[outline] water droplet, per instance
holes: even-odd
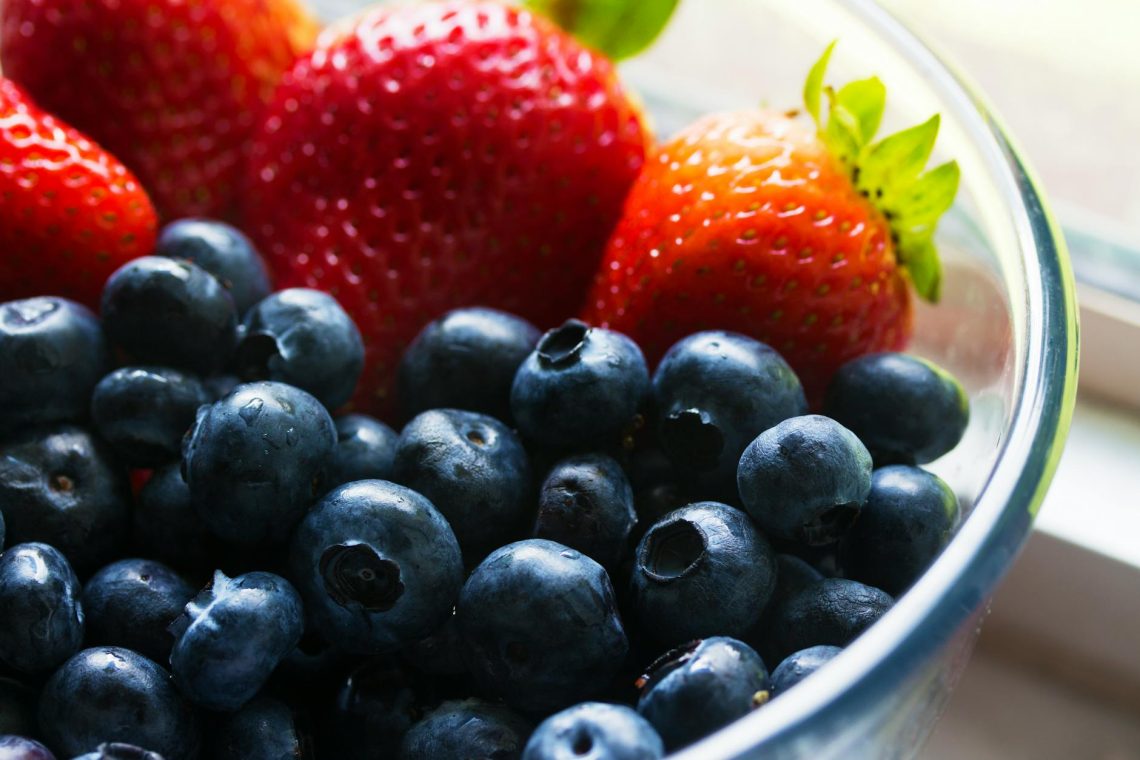
[[[260,415],[263,409],[264,403],[262,399],[258,398],[253,398],[243,406],[239,413],[240,416],[248,426],[252,426]]]
[[[286,430],[285,437],[287,445],[292,446],[296,444],[297,439],[297,435],[294,427],[290,427]]]

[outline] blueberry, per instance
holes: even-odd
[[[145,559],[124,559],[106,566],[95,573],[84,586],[82,600],[86,621],[87,640],[89,644],[121,646],[135,651],[159,663],[168,662],[173,640],[167,628],[177,618],[188,601],[194,596],[195,590],[172,570],[161,562]]]
[[[818,645],[792,653],[781,662],[771,674],[771,693],[773,697],[780,695],[819,669],[842,651],[841,647],[829,645]]]
[[[20,428],[60,422],[80,422],[86,418],[92,389],[107,370],[109,359],[107,348],[98,320],[92,312],[80,304],[58,297],[39,297],[0,304],[0,414],[0,437]]]
[[[183,471],[195,509],[217,535],[234,543],[249,544],[284,540],[318,492],[335,450],[336,432],[330,415],[317,399],[302,390],[275,381],[239,385],[230,395],[201,410],[183,445]]]
[[[3,622],[0,626],[0,661],[19,672],[34,673],[50,670],[78,651],[83,642],[84,622],[80,584],[70,564],[57,549],[42,543],[16,544],[0,554],[0,608],[3,612]]]
[[[45,430],[31,430],[0,444],[0,510],[4,512],[8,544],[37,541],[52,545],[61,551],[79,574],[83,575],[119,555],[129,525],[129,495],[124,475],[114,464],[103,444],[82,428],[66,426]]]
[[[191,261],[214,276],[230,293],[239,314],[243,314],[254,304],[270,294],[271,284],[266,265],[248,238],[241,232],[230,225],[216,220],[187,218],[172,222],[162,229],[156,245],[155,255]]]
[[[123,352],[132,363],[167,366],[205,375],[223,366],[232,352],[237,336],[237,316],[232,298],[219,282],[205,270],[192,263],[155,256],[147,256],[129,262],[112,274],[104,287],[101,310],[104,331],[112,344]]]
[[[785,360],[767,345],[738,333],[711,331],[693,334],[670,347],[654,373],[652,388],[657,427],[662,447],[678,470],[704,498],[736,500],[736,468],[743,450],[757,435],[787,418],[806,414],[807,406],[800,381]]]
[[[274,293],[253,306],[244,317],[242,334],[235,358],[239,373],[246,380],[270,380],[291,384],[310,393],[331,409],[341,406],[351,398],[363,368],[364,356],[363,340],[357,327],[335,298],[320,291],[304,288],[292,288]]]
[[[0,550],[3,550],[4,546],[5,546],[6,534],[5,524],[2,511],[0,513]]]
[[[35,740],[21,736],[10,735],[0,735],[0,760],[56,760],[55,756],[46,746]]]
[[[473,307],[453,310],[427,325],[407,348],[399,364],[398,375],[399,400],[407,418],[433,408],[457,408],[491,415],[509,422],[511,385],[518,367],[531,352],[541,336],[537,328],[522,318],[490,308]]]
[[[780,609],[784,603],[804,589],[822,580],[824,576],[813,566],[799,557],[788,554],[776,554],[776,585],[761,618],[760,627],[748,641],[761,655],[765,662],[780,662],[779,646],[775,640],[776,633],[771,622],[782,620]]]
[[[768,623],[774,646],[774,654],[780,661],[796,651],[819,645],[846,646],[866,630],[893,606],[894,599],[882,590],[848,579],[828,578],[809,586],[785,601],[774,613]]]
[[[511,411],[521,432],[528,438],[546,446],[567,449],[616,438],[632,425],[648,393],[649,377],[644,358],[636,344],[623,334],[599,328],[592,328],[577,320],[569,320],[563,325],[546,333],[516,372],[511,389]]]
[[[528,722],[507,707],[475,699],[445,702],[414,726],[405,734],[397,756],[398,760],[443,760],[467,758],[493,758],[497,760],[516,760],[520,758],[531,728]]]
[[[334,697],[323,745],[334,756],[342,760],[370,760],[395,757],[405,732],[423,715],[417,688],[424,681],[391,658],[381,657],[365,661],[348,675]]]
[[[953,449],[962,438],[969,419],[968,399],[962,385],[946,371],[929,361],[900,353],[880,353],[863,356],[844,364],[835,374],[825,395],[824,412],[855,432],[873,455],[877,466],[894,463],[911,464],[930,462]]]
[[[253,572],[230,579],[218,570],[211,585],[186,605],[183,613],[169,628],[176,638],[170,657],[171,671],[180,691],[193,702],[211,710],[236,711],[256,694],[279,663],[299,643],[303,630],[302,600],[289,582],[273,573]]]
[[[651,724],[635,711],[627,706],[598,702],[586,702],[566,709],[548,718],[537,727],[527,743],[521,760],[575,760],[588,757],[598,760],[655,760],[664,756],[664,744]]]
[[[477,559],[487,551],[508,541],[518,533],[529,505],[530,473],[527,453],[515,433],[495,418],[477,413],[451,409],[439,409],[421,413],[404,427],[397,442],[394,480],[426,496],[449,522],[465,554]]]
[[[258,696],[247,703],[236,712],[225,717],[217,728],[212,742],[213,750],[211,757],[215,760],[287,760],[303,758],[303,742],[292,712],[286,704],[270,697]]]
[[[631,579],[630,605],[640,630],[655,641],[670,645],[716,634],[744,637],[756,626],[776,584],[775,552],[744,512],[718,502],[699,502],[674,511],[655,523],[643,537],[636,550],[636,562]]]
[[[348,652],[364,654],[394,651],[432,633],[445,619],[455,603],[462,582],[463,570],[459,546],[447,521],[423,495],[404,487],[376,479],[344,484],[329,493],[309,511],[295,531],[289,553],[290,568],[316,629],[326,640]]]
[[[347,414],[335,418],[334,423],[338,439],[338,445],[330,466],[329,485],[334,486],[358,480],[373,479],[391,479],[394,469],[397,433],[387,425],[371,417],[361,414]]]
[[[160,754],[142,748],[135,745],[115,742],[100,744],[96,750],[77,757],[72,760],[165,760]]]
[[[617,612],[613,590],[607,572],[595,561],[566,546],[542,539],[530,539],[507,545],[491,553],[471,574],[458,597],[457,618],[469,666],[480,688],[503,697],[509,705],[530,712],[546,712],[566,707],[603,689],[621,666],[629,645]]]
[[[650,665],[647,674],[638,680],[641,691],[637,709],[658,731],[668,750],[673,751],[696,741],[743,716],[768,700],[768,672],[762,659],[746,644],[728,637],[715,637],[694,642],[668,652]]]
[[[760,527],[775,538],[816,546],[835,543],[850,529],[870,489],[872,462],[869,453],[854,434],[835,421],[819,415],[806,415],[786,420],[763,432],[748,446],[740,460],[737,477],[740,496],[747,511]]]
[[[959,521],[959,503],[952,489],[938,477],[917,467],[896,465],[880,468],[873,473],[871,489],[857,522],[841,546],[842,562],[848,576],[897,596],[911,586],[933,561],[948,542]]]
[[[180,463],[175,462],[156,469],[138,494],[133,514],[133,531],[136,551],[141,552],[180,571],[198,574],[209,570],[215,554],[219,551],[218,540],[210,533],[206,524],[193,508],[188,487],[182,477]]]
[[[130,650],[116,647],[96,647],[80,651],[61,666],[44,685],[39,704],[39,721],[46,743],[58,754],[69,757],[85,752],[105,742],[123,742],[149,748],[169,760],[192,760],[197,757],[200,739],[196,715],[175,689],[168,673],[152,661]]]
[[[95,386],[91,401],[91,417],[98,434],[108,442],[121,461],[133,467],[149,467],[179,459],[182,437],[194,421],[197,408],[211,400],[203,384],[195,377],[173,369],[154,367],[123,367],[108,374]]]

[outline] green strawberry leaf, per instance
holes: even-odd
[[[819,129],[823,129],[820,116],[821,96],[823,85],[823,81],[830,58],[838,40],[833,40],[827,47],[822,55],[811,68],[805,83],[803,97],[806,110],[812,117]]]
[[[680,0],[524,0],[523,4],[529,9],[546,16],[586,45],[600,51],[613,60],[619,60],[631,57],[646,49],[657,37],[666,25]]]
[[[895,251],[901,260],[905,259],[905,268],[919,296],[932,303],[940,301],[942,273],[941,263],[933,240],[928,235],[911,241],[901,237]]]
[[[830,88],[824,88],[830,102],[827,124],[823,131],[823,138],[831,153],[846,166],[853,167],[860,156],[863,145],[859,120],[856,115],[837,102],[837,94]]]
[[[842,108],[854,117],[858,125],[858,133],[860,137],[860,147],[870,143],[878,129],[885,109],[886,95],[885,86],[877,76],[852,82],[839,89],[835,99],[836,106]]]
[[[932,151],[939,129],[940,117],[936,114],[924,123],[898,132],[870,146],[860,162],[857,186],[868,193],[872,200],[888,197],[913,181],[923,169]]]
[[[959,184],[960,172],[957,162],[950,161],[926,172],[910,185],[895,198],[889,208],[899,229],[914,234],[928,229],[932,232],[938,220],[952,205]]]

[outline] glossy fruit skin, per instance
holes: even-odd
[[[842,563],[847,576],[899,596],[916,581],[948,543],[959,522],[960,510],[957,497],[949,486],[935,475],[917,467],[893,465],[878,469],[873,473],[871,489],[857,522],[841,546]]]
[[[251,133],[282,72],[311,45],[317,27],[300,6],[288,0],[238,0],[221,4],[188,4],[172,0],[122,2],[65,0],[48,5],[32,0],[6,2],[0,21],[0,58],[6,75],[21,83],[41,106],[77,125],[131,167],[152,194],[163,217],[171,219],[187,216],[229,216],[233,213]]]
[[[193,508],[189,489],[182,477],[180,461],[157,468],[139,493],[132,514],[132,525],[136,552],[145,552],[154,559],[170,565],[174,569],[199,575],[210,572],[213,558],[218,551],[217,540],[210,532],[206,524]]]
[[[577,309],[630,186],[644,159],[646,137],[640,113],[625,94],[611,64],[539,16],[499,3],[452,2],[371,10],[323,35],[313,55],[302,57],[284,77],[254,139],[245,195],[246,229],[270,261],[281,287],[312,286],[335,294],[361,329],[368,344],[365,373],[356,397],[356,409],[382,417],[394,408],[394,379],[400,352],[429,321],[456,307],[479,305],[506,310],[546,328]]]
[[[599,702],[586,702],[566,709],[548,718],[537,727],[527,743],[521,760],[571,760],[585,756],[608,760],[656,760],[664,756],[664,745],[653,726],[634,710],[626,706]]]
[[[821,668],[842,651],[840,647],[828,645],[819,645],[795,652],[784,659],[771,674],[771,692],[773,697],[780,695]]]
[[[300,641],[304,624],[301,598],[291,584],[282,577],[266,572],[252,572],[232,578],[217,570],[211,586],[186,604],[183,613],[169,628],[175,639],[170,658],[171,671],[179,691],[197,705],[216,711],[234,712],[254,697],[280,662]]]
[[[494,416],[505,422],[510,422],[510,389],[517,369],[534,348],[541,336],[537,328],[526,320],[499,310],[481,307],[453,309],[425,326],[404,352],[398,368],[398,391],[401,409],[408,418],[430,409],[441,408],[464,409]]]
[[[230,292],[239,316],[244,314],[251,306],[269,296],[272,290],[271,280],[265,263],[249,239],[236,227],[221,221],[202,218],[187,218],[174,221],[163,227],[156,243],[154,255],[191,261],[212,274]]]
[[[94,647],[80,651],[61,666],[44,685],[39,704],[39,721],[47,745],[61,756],[72,757],[104,742],[120,741],[150,748],[168,760],[193,760],[197,757],[201,741],[197,716],[171,683],[170,675],[158,665],[137,653],[119,647]]]
[[[517,371],[511,390],[511,410],[517,425],[524,437],[554,449],[568,449],[615,441],[633,423],[649,392],[649,377],[644,357],[636,344],[626,336],[613,331],[591,327],[578,320],[569,320],[560,327],[548,331]]]
[[[829,645],[845,647],[893,607],[894,599],[882,590],[848,579],[828,578],[806,588],[784,602],[769,622],[773,634],[774,654],[781,661],[792,653],[815,645]]]
[[[641,632],[666,647],[721,633],[738,638],[745,637],[756,627],[776,585],[775,553],[769,543],[743,511],[717,502],[697,502],[672,512],[653,525],[638,544],[630,589],[630,608]]]
[[[134,367],[118,368],[102,378],[91,395],[91,418],[96,431],[111,447],[120,461],[135,467],[153,467],[179,458],[183,436],[193,423],[198,408],[211,400],[204,385],[193,375],[163,367]]]
[[[158,663],[168,662],[174,639],[167,629],[195,594],[195,589],[170,568],[159,562],[147,559],[133,558],[117,561],[100,569],[84,584],[82,602],[86,618],[86,639],[89,644],[117,646],[133,650]]]
[[[0,304],[0,358],[5,369],[0,375],[0,437],[8,435],[20,428],[62,422],[80,422],[86,419],[91,392],[110,365],[107,347],[98,319],[89,309],[78,303],[59,297],[36,297]]]
[[[205,376],[221,368],[229,357],[236,342],[237,316],[232,298],[219,281],[205,270],[190,262],[155,256],[146,256],[130,262],[114,272],[108,279],[103,291],[101,310],[104,330],[110,342],[133,363],[167,366]]]
[[[806,415],[786,420],[760,434],[745,450],[740,460],[737,477],[740,496],[749,515],[772,537],[813,546],[822,546],[835,543],[850,529],[870,489],[872,464],[870,454],[854,434],[835,421],[819,415]]]
[[[15,83],[0,76],[0,194],[4,199],[0,224],[0,301],[51,294],[76,300],[90,308],[98,307],[100,290],[107,276],[126,261],[148,253],[154,244],[157,224],[154,208],[139,182],[119,161],[69,125],[40,109]],[[0,13],[6,15],[13,3],[6,3]],[[7,53],[7,43],[0,46]]]
[[[878,353],[852,360],[838,369],[829,386],[824,401],[824,413],[848,427],[861,439],[873,455],[876,466],[892,464],[919,464],[932,461],[953,449],[962,438],[969,420],[968,398],[960,382],[940,367],[921,358],[899,353]]]
[[[657,729],[669,752],[694,742],[750,712],[766,700],[769,680],[766,666],[757,654],[744,643],[728,637],[715,637],[692,643],[671,651],[650,666],[648,675],[643,677],[637,711]]]
[[[9,544],[37,541],[49,544],[63,553],[79,575],[83,576],[120,555],[128,531],[129,495],[125,477],[101,442],[86,430],[71,425],[44,429],[34,429],[6,440],[0,447],[0,508],[4,512]]]
[[[444,702],[405,734],[397,756],[398,760],[435,760],[439,758],[480,757],[515,760],[520,757],[531,727],[525,719],[507,707],[477,699]]]
[[[289,553],[291,575],[304,599],[309,618],[323,638],[345,651],[359,655],[391,652],[431,634],[447,617],[464,582],[460,548],[448,523],[427,498],[412,490],[386,481],[368,480],[350,483],[332,490],[307,513],[293,535]]]
[[[849,359],[869,352],[901,349],[913,330],[912,304],[905,277],[897,262],[886,219],[854,188],[844,168],[833,159],[812,128],[781,113],[757,110],[707,115],[662,145],[634,183],[582,313],[582,319],[627,333],[640,343],[652,363],[685,334],[711,328],[738,331],[768,344],[786,358],[799,375],[809,400],[818,398],[835,369]]]
[[[257,696],[235,712],[225,717],[214,735],[211,745],[215,760],[283,760],[287,758],[303,758],[301,742],[292,712],[286,704],[272,697]]]
[[[321,492],[320,484],[335,452],[336,432],[330,415],[317,399],[302,390],[275,381],[242,384],[224,398],[199,410],[196,421],[183,444],[183,472],[195,509],[215,534],[230,542],[249,545],[284,541],[310,504]]]
[[[115,742],[100,744],[96,750],[79,756],[72,760],[164,760],[160,754],[141,748],[135,745]]]
[[[615,568],[628,548],[630,534],[637,519],[633,504],[633,492],[628,480],[617,461],[607,455],[595,453],[569,457],[556,463],[547,475],[540,488],[533,537],[555,541],[585,554],[609,570]]]
[[[25,543],[12,546],[0,554],[0,609],[4,609],[4,623],[0,628],[0,663],[23,673],[40,673],[51,670],[76,652],[82,646],[84,634],[84,617],[79,580],[64,556],[53,547],[40,543]]]
[[[0,735],[0,760],[57,760],[46,746],[35,740],[21,736],[10,735]]]
[[[339,441],[330,466],[329,484],[334,486],[358,480],[373,479],[390,480],[393,476],[398,435],[391,427],[369,416],[360,414],[347,414],[333,418]]]
[[[245,380],[271,380],[290,384],[311,393],[330,409],[335,409],[351,399],[363,367],[364,347],[359,330],[334,297],[322,292],[306,288],[292,288],[276,292],[254,305],[244,316],[241,335],[234,361]]]
[[[477,561],[488,551],[501,545],[517,535],[531,506],[530,463],[522,443],[513,431],[493,417],[477,413],[450,409],[437,409],[421,413],[404,427],[397,442],[394,480],[424,495],[448,521],[464,553]]]

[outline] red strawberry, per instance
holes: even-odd
[[[5,0],[0,6],[0,56],[6,75],[22,85],[41,106],[74,124],[124,161],[145,184],[164,218],[199,215],[229,216],[236,198],[236,183],[255,118],[286,67],[313,42],[317,26],[292,0]]]
[[[323,288],[336,296],[357,322],[366,340],[366,368],[355,399],[356,407],[382,414],[389,408],[394,367],[403,348],[425,323],[450,308],[476,303],[505,309],[547,326],[577,311],[644,154],[644,132],[638,110],[628,101],[609,62],[589,51],[541,17],[494,3],[435,4],[369,11],[350,26],[325,33],[312,56],[301,59],[283,80],[253,147],[246,228],[275,268],[281,285]]]
[[[63,295],[97,309],[102,285],[109,274],[128,260],[152,252],[157,228],[155,212],[144,190],[121,163],[69,126],[38,109],[14,83],[0,77],[0,301],[46,294]]]
[[[744,332],[774,346],[799,372],[809,398],[817,398],[836,368],[849,359],[871,351],[901,349],[913,330],[910,281],[922,297],[937,300],[940,271],[932,238],[937,219],[950,205],[957,188],[958,166],[952,162],[922,174],[939,127],[937,118],[872,144],[884,108],[886,92],[878,78],[857,81],[837,91],[826,89],[830,105],[826,124],[820,124],[821,83],[830,48],[810,74],[804,98],[819,130],[812,130],[789,114],[759,111],[715,115],[704,118],[663,146],[635,182],[586,306],[582,318],[630,334],[654,361],[674,342],[693,331],[712,328]]]

